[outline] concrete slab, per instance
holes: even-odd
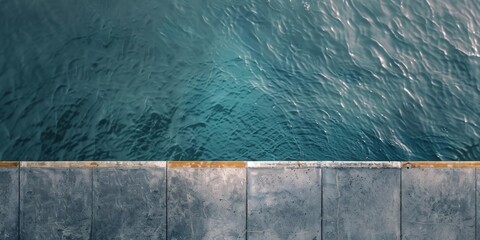
[[[21,168],[20,181],[20,227],[21,239],[89,239],[91,234],[92,196],[92,173],[91,169],[79,168]]]
[[[323,239],[400,239],[400,169],[335,168],[326,168],[322,170],[324,175],[323,180],[324,187],[323,200]]]
[[[0,168],[0,239],[18,239],[18,225],[19,183],[19,169],[15,167],[16,168]]]
[[[168,188],[168,194],[167,208],[168,218],[167,222],[168,226],[168,239],[174,240],[179,239],[245,239],[246,235],[246,168],[168,168],[167,176]]]
[[[166,239],[166,168],[128,168],[116,167],[114,168],[98,168],[94,169],[94,186],[93,199],[94,203],[93,212],[93,239]]]
[[[474,239],[475,231],[475,169],[404,169],[402,172],[402,235],[404,239],[441,239],[445,240],[454,239]]]
[[[247,219],[248,239],[316,239],[321,240],[321,169],[317,168],[256,168],[252,169],[248,169],[248,188],[247,192],[248,200],[248,217]]]

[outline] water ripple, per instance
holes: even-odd
[[[474,0],[446,1],[431,0],[414,2],[396,1],[298,1],[276,0],[262,1],[188,0],[143,0],[133,4],[129,1],[18,0],[4,2],[0,7],[0,52],[0,159],[23,160],[77,160],[81,159],[160,160],[216,160],[221,159],[246,160],[478,160],[480,156],[480,5]]]

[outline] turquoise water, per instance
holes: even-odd
[[[360,1],[214,0],[140,0],[135,2],[124,0],[16,0],[1,2],[0,11],[0,159],[9,160],[185,160],[408,160],[471,160],[480,159],[480,5],[476,0],[379,1],[367,0]]]

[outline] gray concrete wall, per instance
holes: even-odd
[[[169,167],[163,162],[139,163],[130,162],[126,163],[58,164],[22,164],[16,167],[0,168],[0,239],[318,239],[475,239],[480,226],[476,226],[478,186],[477,168],[401,168],[399,164],[365,165],[339,163],[333,164],[255,163],[248,166],[221,164],[213,165],[203,164]]]

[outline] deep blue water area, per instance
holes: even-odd
[[[80,0],[3,0],[0,8],[0,160],[348,160],[479,160],[480,156],[480,6],[477,0],[423,0],[419,1],[337,0],[324,1],[304,0]]]

